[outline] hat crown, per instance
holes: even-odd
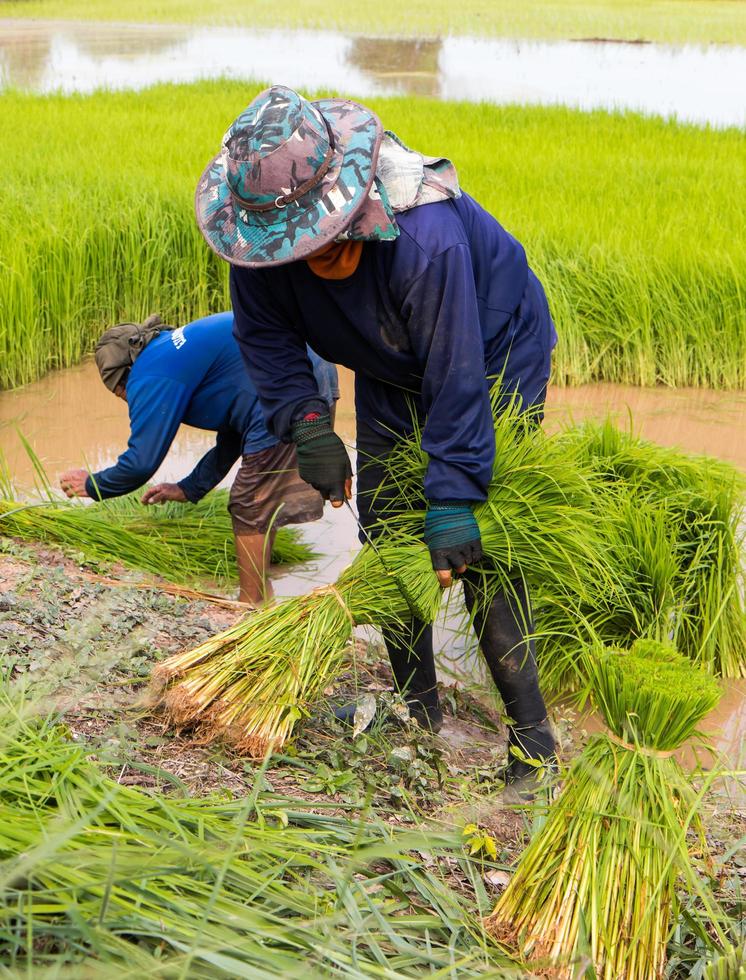
[[[327,124],[318,109],[293,90],[282,86],[275,86],[263,92],[239,115],[225,135],[223,142],[223,153],[226,179],[232,195],[255,206],[268,205],[280,197],[291,195],[321,171],[330,151],[330,136]]]

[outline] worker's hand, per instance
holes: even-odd
[[[433,568],[436,572],[441,587],[446,588],[451,587],[453,580],[452,575],[454,571],[459,574],[465,572],[467,567],[479,561],[482,556],[481,535],[470,504],[456,501],[431,501],[428,506],[424,529],[424,540],[430,550]]]
[[[154,504],[161,504],[169,501],[186,502],[188,499],[179,485],[174,483],[160,483],[149,488],[145,491],[141,499],[141,503],[145,505]]]
[[[350,499],[352,470],[348,454],[341,440],[332,430],[330,417],[313,413],[292,425],[291,438],[296,445],[298,469],[301,478],[319,491],[324,499],[329,499],[334,507],[341,507],[346,499]]]
[[[88,471],[84,469],[72,469],[67,471],[60,476],[60,487],[64,491],[68,498],[89,496],[86,489],[86,482],[89,475]]]

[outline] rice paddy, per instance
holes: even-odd
[[[106,0],[5,0],[0,8],[2,16],[214,24],[229,26],[237,24],[269,28],[301,27],[340,30],[368,35],[431,37],[445,34],[513,37],[564,38],[610,38],[634,41],[648,41],[742,44],[746,41],[746,18],[739,3],[711,0],[704,6],[691,0],[604,0],[595,3],[590,0],[527,0],[519,5],[503,0],[484,3],[479,0],[466,0],[456,7],[441,0],[415,0],[404,7],[390,0],[371,6],[332,0],[317,10],[297,0],[289,0],[280,8],[266,0],[227,6],[214,0],[156,0],[130,0],[123,6],[114,6]]]
[[[575,384],[603,380],[637,384],[692,385],[741,390],[746,386],[746,247],[741,233],[745,206],[743,136],[738,130],[712,131],[629,114],[455,104],[415,98],[367,100],[408,144],[455,159],[463,185],[526,245],[529,259],[546,286],[560,338],[553,371],[557,384]],[[157,309],[171,323],[227,307],[226,270],[204,245],[193,222],[192,198],[197,175],[219,147],[224,129],[259,87],[232,82],[203,84],[159,87],[139,93],[98,93],[89,97],[37,96],[5,93],[0,101],[0,121],[4,134],[0,157],[7,184],[0,205],[0,265],[11,273],[0,277],[0,388],[23,384],[52,368],[76,363],[106,326],[121,319],[138,320]],[[46,153],[29,167],[27,146],[44,144]]]
[[[500,406],[495,412],[496,456],[488,500],[475,510],[490,568],[482,577],[485,591],[525,579],[532,593],[540,676],[561,745],[557,786],[512,805],[497,772],[505,757],[505,721],[469,683],[440,685],[446,725],[437,737],[404,715],[374,641],[355,628],[435,620],[444,602],[421,536],[425,458],[416,435],[390,460],[388,476],[410,513],[387,518],[376,549],[366,545],[333,584],[320,568],[316,589],[251,613],[190,602],[195,595],[139,581],[105,595],[111,581],[89,572],[116,562],[179,585],[232,587],[237,572],[225,491],[213,492],[199,504],[144,508],[136,495],[92,505],[52,499],[40,465],[40,500],[18,500],[7,473],[0,482],[0,977],[64,978],[445,978],[550,976],[626,980],[740,977],[744,971],[744,906],[738,853],[743,824],[718,757],[689,773],[674,757],[716,705],[728,681],[746,678],[744,475],[722,462],[662,448],[608,423],[589,423],[547,435]],[[409,145],[454,159],[464,186],[521,240],[547,291],[559,334],[553,382],[567,386],[599,381],[746,391],[746,161],[742,130],[698,127],[630,114],[398,98],[365,99]],[[0,94],[0,389],[11,389],[83,358],[106,326],[159,311],[172,324],[228,307],[227,268],[204,246],[191,211],[195,182],[228,125],[261,86],[213,80],[91,96]],[[326,6],[249,4],[228,11],[211,1],[0,0],[0,15],[317,27],[384,36],[466,35],[746,43],[746,20],[740,3],[643,0],[430,3]],[[279,530],[272,561],[296,563],[316,557],[294,530]],[[604,728],[588,737],[567,695],[595,704]],[[331,707],[362,695],[358,723],[352,731],[333,720]]]

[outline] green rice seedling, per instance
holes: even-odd
[[[129,0],[126,20],[275,28],[333,29],[374,38],[413,38],[409,43],[437,45],[439,37],[456,35],[528,38],[645,40],[674,43],[746,44],[746,26],[739,6],[726,2],[711,2],[704,10],[693,0],[671,0],[664,6],[652,3],[630,3],[625,0],[558,2],[550,0],[529,0],[518,6],[502,0],[485,5],[479,0],[465,0],[457,8],[441,0],[428,3],[426,23],[423,17],[423,9],[418,3],[403,7],[391,0],[377,4],[374,8],[333,0],[325,5],[323,12],[296,0],[288,0],[280,9],[266,0],[228,8],[214,0],[166,0],[159,3]],[[122,19],[122,12],[105,0],[3,0],[2,16],[107,21]],[[431,40],[423,40],[423,30]]]
[[[608,423],[589,423],[551,436],[516,417],[514,405],[504,409],[495,394],[496,457],[487,503],[476,508],[486,554],[504,585],[519,571],[531,584],[537,634],[537,651],[544,689],[553,694],[583,687],[587,680],[584,649],[594,642],[627,646],[637,637],[672,638],[681,652],[713,674],[728,677],[746,676],[746,611],[744,607],[744,479],[733,467],[708,458],[692,456],[642,440]],[[425,501],[421,487],[427,462],[416,431],[410,440],[402,441],[387,465],[387,484],[397,487],[398,499],[390,504],[392,516],[403,505],[414,510],[386,522],[415,534],[421,525]]]
[[[280,746],[290,735],[296,722],[338,674],[353,626],[368,623],[393,627],[416,611],[420,620],[432,622],[440,608],[441,593],[421,536],[422,512],[387,515],[379,549],[384,561],[368,546],[333,586],[267,609],[198,646],[161,663],[154,672],[157,683],[170,685],[161,697],[174,724],[199,726],[202,738],[224,737],[245,753],[262,756],[269,746]],[[566,455],[545,450],[543,435],[520,419],[513,405],[496,422],[498,449],[488,502],[476,509],[485,551],[494,567],[484,575],[486,592],[499,586],[509,588],[516,579],[549,577],[557,583],[557,593],[570,579],[569,595],[585,594],[610,575],[598,557],[602,549],[593,516],[591,488],[581,471],[568,464]],[[415,505],[424,462],[416,438],[402,447],[391,465],[391,478],[397,481],[410,506]]]
[[[711,673],[726,677],[746,676],[746,611],[744,607],[744,479],[732,466],[708,458],[689,455],[647,442],[606,422],[567,430],[557,440],[579,467],[602,479],[598,503],[609,529],[604,553],[620,584],[614,591],[600,590],[590,604],[579,600],[567,611],[590,627],[584,639],[594,635],[604,642],[626,644],[636,636],[672,637],[680,652]],[[537,616],[542,621],[539,654],[551,688],[557,690],[570,681],[579,662],[578,649],[562,641],[571,630],[565,606],[558,602],[545,581],[536,593]]]
[[[545,822],[522,855],[509,884],[487,922],[487,928],[496,936],[516,945],[529,960],[566,971],[588,953],[598,980],[649,980],[663,976],[677,875],[690,873],[686,836],[689,829],[701,829],[696,812],[697,794],[671,753],[693,734],[699,721],[719,702],[718,682],[700,672],[672,648],[650,640],[640,640],[628,651],[610,650],[589,659],[593,694],[610,731],[594,736],[570,769],[562,793],[549,808]]]
[[[412,610],[427,623],[434,619],[441,602],[441,589],[431,570],[429,554],[421,542],[407,540],[381,542],[377,552],[367,545],[335,584],[264,609],[187,652],[166,659],[153,671],[156,686],[168,685],[159,696],[172,724],[198,726],[201,739],[224,738],[244,753],[257,757],[282,745],[290,736],[296,723],[338,675],[355,625],[385,622],[392,629],[411,615]]]
[[[227,491],[214,491],[196,505],[172,503],[160,507],[140,505],[140,493],[91,505],[55,499],[27,504],[8,497],[0,497],[0,533],[32,541],[54,543],[70,548],[92,562],[119,562],[132,568],[152,573],[177,584],[192,585],[208,578],[226,585],[238,579],[232,531],[227,508]],[[315,552],[302,541],[299,530],[281,527],[277,532],[272,552],[272,561],[276,564],[294,564],[315,558]]]
[[[746,946],[732,947],[706,967],[703,974],[703,980],[746,980]]]
[[[453,158],[463,186],[525,244],[530,261],[544,283],[559,334],[554,373],[559,384],[605,380],[636,384],[697,385],[734,389],[746,387],[746,254],[738,189],[744,186],[743,135],[736,129],[718,132],[631,114],[589,113],[565,109],[467,105],[409,97],[366,100],[409,145]],[[101,92],[85,97],[37,96],[8,92],[0,96],[0,165],[4,178],[0,207],[0,373],[0,387],[12,387],[79,360],[104,328],[120,320],[138,320],[156,310],[171,324],[229,307],[226,266],[207,248],[197,230],[192,211],[194,184],[230,121],[245,107],[259,85],[221,81],[179,86],[159,86],[137,94]],[[28,146],[45,145],[45,156],[28,172]]]
[[[258,978],[262,976],[415,977],[427,973],[446,976],[512,976],[508,961],[487,941],[463,904],[463,898],[433,866],[425,868],[417,853],[424,848],[437,857],[458,853],[459,843],[447,832],[401,832],[365,813],[351,817],[308,811],[295,801],[253,792],[243,800],[221,795],[199,799],[153,795],[110,778],[54,721],[30,718],[3,697],[6,723],[0,736],[0,954],[6,975],[95,976],[231,977]]]

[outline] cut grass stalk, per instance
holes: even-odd
[[[28,719],[3,697],[4,728],[0,736],[0,956],[7,975],[101,976],[237,978],[328,976],[397,978],[423,975],[511,976],[507,959],[491,946],[463,906],[463,898],[436,871],[423,867],[416,851],[426,849],[435,856],[458,853],[461,845],[450,834],[401,832],[365,813],[350,818],[307,812],[292,800],[261,796],[257,789],[246,798],[176,798],[150,794],[111,779],[54,722]]]
[[[594,695],[610,733],[593,736],[570,770],[560,797],[550,806],[545,823],[524,852],[486,927],[498,938],[510,942],[529,959],[552,968],[568,970],[589,952],[598,980],[651,980],[662,977],[677,876],[690,870],[685,832],[691,827],[701,830],[696,813],[696,793],[671,753],[695,732],[697,724],[719,702],[718,682],[697,670],[671,647],[649,640],[639,640],[630,651],[612,650],[588,659]]]

